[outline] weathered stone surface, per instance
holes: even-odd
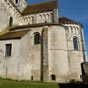
[[[20,38],[16,39],[6,39],[0,40],[0,77],[16,79],[21,80],[39,80],[43,79],[44,81],[61,82],[67,82],[73,79],[77,80],[81,80],[80,75],[82,75],[81,72],[81,63],[85,61],[86,61],[86,57],[85,46],[84,38],[82,28],[79,24],[73,24],[71,23],[62,25],[58,24],[58,9],[54,9],[53,11],[42,12],[33,14],[28,14],[24,16],[22,16],[18,10],[9,2],[4,2],[6,1],[2,0],[0,2],[0,30],[1,32],[5,30],[9,25],[9,18],[12,17],[13,17],[13,26],[21,25],[25,25],[27,26],[17,27],[19,28],[12,31],[13,30],[7,30],[11,32],[15,31],[16,32],[22,30],[30,30],[25,35]],[[6,49],[6,44],[12,44],[11,55],[10,57],[6,57],[5,55]],[[40,44],[34,44],[34,35],[37,33],[41,34],[40,35],[40,40],[41,40]],[[74,50],[73,42],[73,38],[76,37],[78,38],[78,50]],[[34,20],[32,19],[34,16]],[[24,3],[22,2],[23,3],[18,3],[20,4]],[[18,7],[17,7],[17,8],[21,9]],[[68,27],[68,29],[65,28]],[[74,29],[77,28],[77,30]],[[7,38],[9,36],[8,34]],[[11,0],[6,0],[9,1]],[[71,28],[72,26],[72,30]],[[53,78],[52,76],[53,74]]]

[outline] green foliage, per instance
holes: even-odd
[[[36,81],[35,82],[33,81],[18,81],[14,80],[16,81],[8,79],[2,79],[1,77],[0,82],[0,88],[58,88],[58,84],[56,83],[40,82]]]
[[[83,83],[80,81],[75,81],[73,78],[71,81],[70,79],[70,83],[79,84]]]

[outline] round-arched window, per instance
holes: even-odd
[[[74,50],[78,50],[79,46],[78,48],[78,39],[79,38],[75,37],[73,39],[73,46]]]
[[[40,33],[36,32],[35,34],[34,32],[34,44],[40,44]]]

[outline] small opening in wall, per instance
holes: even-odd
[[[15,0],[16,5],[18,2],[18,0]]]
[[[27,24],[30,25],[30,23]]]
[[[56,76],[53,74],[52,73],[51,78],[52,80],[56,80]]]
[[[47,23],[47,21],[44,22]]]
[[[10,17],[9,20],[9,26],[12,26],[13,24],[13,17]]]
[[[31,80],[33,80],[33,76],[31,76]]]
[[[40,44],[40,33],[36,32],[34,34],[34,43],[35,45]]]

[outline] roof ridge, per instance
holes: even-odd
[[[72,19],[62,16],[60,17],[59,18],[60,23],[62,21],[60,20],[67,19],[63,21],[69,21],[73,23],[75,23],[81,26],[83,25],[79,22],[77,21],[75,21]]]
[[[53,1],[42,2],[35,4],[30,5],[30,4],[27,6],[33,6],[41,4],[44,4],[54,2],[58,0],[51,0]]]
[[[41,12],[46,11],[50,11],[54,9],[57,9],[58,7],[58,5],[57,0],[51,0],[53,1],[44,2],[36,4],[30,5],[27,6],[22,13],[22,15],[27,15],[33,13]]]

